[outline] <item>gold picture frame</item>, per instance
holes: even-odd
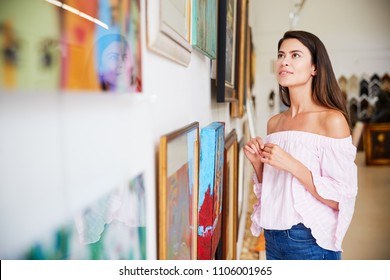
[[[249,57],[248,52],[249,37],[248,16],[248,0],[238,0],[237,7],[238,20],[237,23],[237,57],[236,78],[237,76],[236,85],[236,101],[230,103],[230,116],[237,118],[243,118],[245,109],[244,111],[248,81],[248,62]]]
[[[225,145],[224,177],[223,205],[222,224],[222,259],[227,260],[233,260],[237,259],[237,247],[238,219],[238,143],[236,130],[234,129],[226,136]]]
[[[171,260],[175,259],[180,260],[186,259],[197,260],[197,255],[198,199],[199,154],[199,122],[194,122],[182,128],[160,137],[159,169],[158,202],[158,258],[162,260]]]
[[[364,145],[366,164],[369,165],[390,165],[390,123],[370,123],[365,125],[364,132]]]

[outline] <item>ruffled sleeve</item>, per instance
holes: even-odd
[[[351,144],[349,145],[337,145],[321,148],[320,153],[320,170],[316,172],[312,171],[313,178],[317,191],[322,197],[336,201],[341,202],[349,198],[355,198],[357,194],[357,168],[354,161],[356,156],[356,148]]]
[[[337,248],[341,248],[341,244],[352,218],[354,210],[356,196],[357,194],[357,167],[355,163],[356,149],[351,142],[351,138],[345,139],[336,139],[319,148],[319,163],[320,165],[318,169],[308,167],[312,174],[314,184],[318,193],[321,197],[335,201],[339,203],[339,208],[335,231],[334,241]]]
[[[262,229],[260,225],[261,202],[262,184],[258,182],[258,179],[255,173],[252,177],[254,184],[254,192],[257,198],[257,202],[254,204],[253,208],[253,212],[251,216],[251,220],[252,222],[250,230],[254,236],[260,236]]]

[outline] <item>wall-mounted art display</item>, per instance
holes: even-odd
[[[217,0],[192,0],[191,5],[192,16],[191,37],[191,43],[194,48],[202,53],[212,59],[216,59],[217,45]]]
[[[195,122],[191,124],[173,132],[163,136],[160,139],[159,166],[158,207],[158,258],[164,260],[184,260],[197,259],[197,220],[198,192],[199,148],[199,123]]]
[[[146,250],[146,201],[143,174],[140,174],[127,183],[114,189],[78,213],[73,220],[56,230],[51,234],[33,244],[21,258],[24,259],[43,259],[62,260],[66,259],[83,260],[143,260],[147,259]]]
[[[390,123],[370,123],[365,125],[364,140],[364,147],[367,165],[390,165]]]
[[[218,1],[218,33],[217,56],[217,74],[216,78],[217,86],[217,102],[233,102],[237,101],[235,86],[236,74],[236,33],[237,11],[237,0],[228,0],[226,1]]]
[[[237,240],[238,218],[238,149],[237,134],[234,128],[226,137],[225,141],[224,168],[224,181],[223,195],[222,228],[222,259],[227,260],[235,260],[237,257]]]
[[[214,259],[221,236],[222,220],[223,186],[224,147],[224,141],[225,127],[224,123],[218,122],[214,122],[201,129],[200,142],[200,154],[199,177],[199,190],[198,213],[198,259],[202,260],[209,259]]]
[[[51,0],[29,1],[16,0],[14,1],[1,1],[0,6],[0,39],[0,47],[5,50],[6,56],[0,60],[0,71],[4,78],[0,80],[0,86],[7,89],[45,89],[49,90],[62,89],[68,91],[89,91],[122,92],[126,93],[142,91],[142,83],[140,25],[140,0],[125,0],[121,1],[99,0],[83,1],[71,0],[55,1]]]
[[[148,0],[146,4],[147,12],[147,46],[153,51],[178,63],[187,67],[191,59],[192,47],[190,43],[191,27],[191,12],[190,10],[191,0],[164,0],[158,1],[152,0]]]
[[[236,117],[240,118],[243,117],[245,110],[246,95],[248,83],[248,61],[249,57],[248,50],[248,40],[249,36],[248,21],[248,0],[238,0],[237,5],[238,20],[237,23],[237,57],[236,78],[237,76],[236,85],[236,102],[230,102],[230,114],[232,117]]]

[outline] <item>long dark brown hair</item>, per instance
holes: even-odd
[[[302,44],[308,48],[311,54],[312,64],[315,65],[317,74],[313,77],[312,86],[312,92],[314,103],[339,111],[344,115],[350,127],[350,120],[346,104],[346,100],[342,93],[342,92],[335,77],[329,56],[325,47],[321,40],[315,35],[305,31],[287,31],[278,43],[278,52],[281,45],[286,39],[298,39]],[[281,100],[287,107],[291,106],[289,88],[279,85],[280,96]]]

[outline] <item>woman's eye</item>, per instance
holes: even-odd
[[[283,57],[283,54],[278,54],[277,57],[279,59]]]
[[[297,53],[295,53],[291,56],[294,58],[297,58],[301,56]]]

